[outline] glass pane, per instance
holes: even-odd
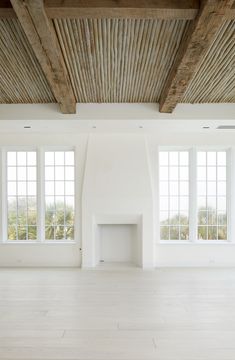
[[[180,153],[180,163],[181,167],[183,165],[187,166],[189,162],[188,163],[189,158],[189,154],[188,151],[183,151],[181,152]]]
[[[54,182],[48,181],[46,181],[45,184],[45,194],[48,195],[54,195],[55,190],[54,187]]]
[[[181,181],[180,184],[180,195],[185,196],[187,196],[189,193],[189,184],[190,183],[186,182]]]
[[[222,227],[224,226],[219,226],[218,229],[218,240],[227,240],[227,228],[226,226]]]
[[[25,181],[26,179],[26,167],[18,167],[17,170],[17,177],[18,181]]]
[[[55,184],[55,194],[58,195],[64,195],[64,187],[65,185],[63,181],[57,181]]]
[[[214,151],[210,151],[208,152],[207,153],[207,165],[210,166],[216,165],[216,152]]]
[[[206,182],[198,182],[198,195],[201,196],[206,196],[207,192]]]
[[[199,211],[198,214],[198,224],[202,225],[206,225],[207,223],[207,211]]]
[[[198,209],[201,210],[206,209],[207,201],[206,202],[206,197],[198,197]]]
[[[226,151],[219,151],[217,154],[217,164],[220,166],[226,166]]]
[[[65,194],[68,195],[74,195],[74,182],[68,181],[66,181],[65,184]]]
[[[54,176],[55,168],[52,166],[46,166],[45,169],[45,180],[49,180],[53,181],[54,180]]]
[[[208,167],[207,175],[207,179],[210,181],[216,181],[216,167],[212,166],[210,167]]]
[[[188,175],[189,177],[188,171],[188,167],[181,167],[180,170],[180,180],[188,180]]]
[[[66,151],[65,154],[65,165],[74,165],[74,151]]]
[[[160,182],[160,194],[161,196],[165,196],[168,195],[168,182]]]
[[[160,224],[163,225],[168,225],[169,221],[169,219],[168,212],[162,211],[160,213]],[[73,212],[73,209],[71,208],[68,210],[71,212]]]
[[[173,240],[178,240],[179,238],[179,227],[173,226],[171,227],[170,228],[170,239]]]
[[[70,210],[72,209],[67,209],[65,213],[65,223],[68,227],[68,225],[73,226],[74,224],[74,211]]]
[[[26,182],[18,182],[17,185],[17,191],[19,196],[24,196],[28,193],[27,192]]]
[[[16,166],[16,152],[7,152],[7,165],[10,166]]]
[[[28,189],[28,195],[31,196],[36,196],[37,190],[36,182],[29,182],[27,183]]]
[[[183,210],[188,211],[189,205],[188,197],[181,197],[180,200],[180,210]]]
[[[168,168],[166,167],[161,167],[160,170],[160,180],[168,180]]]
[[[72,226],[68,227],[66,227],[65,235],[66,239],[70,240],[74,240],[74,227]]]
[[[169,227],[167,226],[161,226],[160,229],[160,239],[163,240],[169,240]]]
[[[27,231],[26,226],[19,226],[17,227],[18,235],[18,240],[27,240]]]
[[[47,212],[48,211],[55,211],[55,201],[54,196],[46,196],[46,204],[45,204]]]
[[[179,192],[179,183],[174,181],[172,181],[169,183],[170,191],[170,195],[173,196],[178,196]]]
[[[11,180],[16,180],[16,167],[8,167],[8,172],[7,170],[8,176],[7,175],[8,179],[8,180],[13,181]]]
[[[28,167],[27,170],[27,180],[30,181],[36,181],[37,179],[36,167]]]
[[[218,201],[217,204],[218,210],[226,212],[226,197],[218,197]]]
[[[189,228],[186,226],[181,226],[180,229],[180,240],[188,240],[189,238]]]
[[[207,183],[207,192],[208,196],[216,196],[216,182],[212,181],[214,182],[211,181]]]
[[[217,176],[219,181],[222,180],[222,181],[226,181],[226,168],[224,167],[218,167],[217,170]]]
[[[35,166],[36,164],[36,152],[27,152],[27,162],[28,166]]]
[[[172,211],[171,210],[170,215],[169,221],[170,225],[179,225],[179,215],[178,211]]]
[[[54,229],[56,230],[55,232],[55,236],[56,240],[60,240],[65,239],[64,226],[58,226]]]
[[[226,196],[226,182],[218,182],[218,189],[217,189],[219,197],[220,196]]]
[[[227,225],[227,217],[225,213],[218,213],[218,225]]]
[[[201,151],[197,152],[197,164],[200,166],[205,166],[206,164],[206,152],[204,151]]]
[[[55,165],[64,165],[65,160],[65,156],[64,152],[56,151],[55,154]]]
[[[177,167],[172,167],[174,166],[170,167],[170,180],[178,180],[179,172],[179,168]]]
[[[178,210],[179,206],[179,201],[178,197],[171,197],[170,200],[170,210]]]
[[[217,205],[216,202],[216,198],[215,196],[213,197],[208,197],[207,202],[208,211],[209,210],[216,210]]]
[[[159,155],[159,164],[160,166],[164,165],[162,166],[167,166],[168,164],[168,152],[160,152]],[[67,152],[66,155],[66,165],[68,165],[67,160]]]
[[[47,210],[46,209],[45,218],[45,224],[47,225],[51,225],[51,226],[55,224],[56,223],[56,219],[55,212],[54,212]]]
[[[209,226],[208,229],[208,240],[217,240],[217,227],[215,226]]]
[[[198,167],[197,170],[197,176],[198,180],[202,181],[206,181],[206,167]]]
[[[65,170],[65,180],[74,180],[74,167],[66,167]]]
[[[37,223],[37,213],[32,211],[29,211],[28,214],[28,225],[36,225]]]
[[[28,239],[31,240],[36,240],[37,238],[37,227],[35,226],[28,226]]]
[[[17,154],[17,165],[20,166],[26,166],[27,163],[26,158],[27,160],[26,156],[26,152],[22,152],[18,151]]]
[[[8,240],[16,240],[17,238],[16,226],[8,226]]]
[[[211,225],[216,225],[217,223],[217,215],[215,211],[208,211],[208,224]]]
[[[49,165],[53,166],[55,162],[54,161],[54,152],[45,152],[45,165]]]
[[[11,196],[16,195],[17,191],[16,193],[16,182],[8,182],[8,195]]]
[[[183,225],[188,225],[188,219],[189,221],[188,217],[188,213],[186,212],[180,212],[180,218],[179,216],[180,224]]]
[[[36,197],[31,196],[33,197],[28,197],[28,211],[35,211],[36,213],[37,209],[37,206]]]
[[[56,225],[64,225],[65,221],[65,215],[63,210],[57,210],[56,213],[55,221]]]
[[[199,226],[198,229],[198,239],[201,240],[207,240],[207,227],[205,226]]]
[[[45,236],[46,240],[54,240],[55,236],[54,235],[54,227],[52,226],[46,226],[45,232]]]
[[[59,166],[55,167],[55,180],[64,180],[65,175],[64,173],[65,171],[63,166]]]
[[[161,197],[160,200],[160,209],[164,211],[165,209],[165,211],[168,210],[168,198],[164,197]]]
[[[178,166],[178,163],[179,155],[178,151],[173,151],[169,152],[169,158],[170,166]]]

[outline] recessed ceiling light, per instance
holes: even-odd
[[[31,129],[31,126],[24,126],[25,129]]]

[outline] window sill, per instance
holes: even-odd
[[[14,241],[4,241],[0,242],[0,245],[8,245],[12,246],[13,245],[55,245],[70,245],[79,244],[75,241],[62,240],[60,241],[45,241],[41,242],[37,241],[16,241],[12,240]]]
[[[190,241],[186,241],[170,240],[172,241],[165,240],[167,241],[163,241],[157,242],[157,245],[194,245],[227,245],[225,246],[231,245],[235,245],[235,242],[233,242],[226,240],[212,240],[196,241],[194,242]]]

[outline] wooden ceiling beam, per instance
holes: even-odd
[[[200,9],[196,19],[192,21],[182,41],[170,72],[167,79],[160,98],[159,107],[159,111],[165,113],[171,113],[179,102],[180,102],[187,88],[206,52],[210,47],[215,37],[216,33],[222,25],[225,20],[226,13],[232,9],[233,0],[202,0]]]
[[[178,19],[191,20],[196,17],[199,7],[199,0],[62,0],[45,0],[44,2],[46,14],[50,18],[124,18],[147,19]],[[15,13],[10,4],[10,0],[0,0],[0,18],[9,17],[16,17]]]
[[[45,0],[44,5],[47,16],[52,19],[55,18],[125,18],[148,19],[159,19],[166,20],[175,19],[194,20],[196,17],[199,10],[199,0],[119,0],[121,1],[113,0],[64,0],[62,3],[61,0]],[[10,0],[0,0],[0,18],[17,18],[14,10],[11,5]],[[231,10],[227,11],[225,17],[229,20],[235,19],[235,5]]]
[[[68,74],[56,35],[51,23],[46,14],[44,8],[43,0],[11,0],[12,5],[24,31],[43,70],[53,93],[60,106],[62,113],[69,114],[76,113],[76,102]]]

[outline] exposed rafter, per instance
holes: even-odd
[[[45,74],[52,91],[63,113],[76,113],[76,102],[70,82],[66,67],[63,58],[53,27],[45,12],[44,7],[43,0],[11,0],[12,5],[37,58]]]
[[[218,30],[222,25],[225,20],[225,16],[228,11],[232,9],[233,0],[203,0],[201,3],[201,7],[196,19],[191,24],[179,48],[175,61],[169,74],[167,80],[160,98],[159,108],[160,112],[171,113],[179,102],[180,102],[187,88],[207,50],[208,50],[212,43]]]
[[[118,0],[85,0],[87,1],[79,0],[45,0],[45,10],[49,18],[125,18],[148,19],[178,19],[191,20],[196,17],[199,7],[199,0]],[[9,17],[17,17],[10,5],[10,0],[0,0],[0,18]]]

